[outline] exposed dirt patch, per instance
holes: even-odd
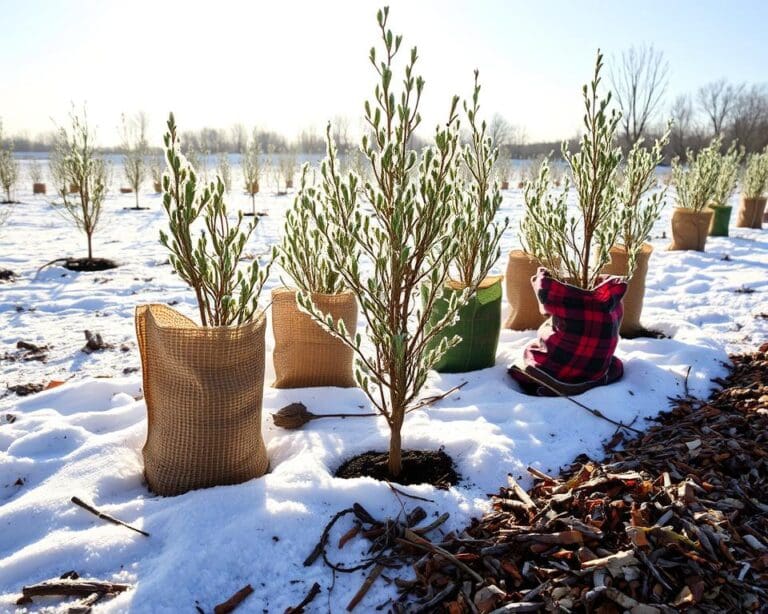
[[[0,282],[10,282],[14,281],[17,276],[12,270],[6,269],[0,269]]]
[[[662,332],[650,329],[642,328],[626,334],[622,334],[621,337],[625,339],[650,338],[657,339],[665,339],[669,337]]]
[[[45,388],[43,384],[35,383],[26,383],[28,384],[23,384],[11,386],[8,386],[7,390],[20,396],[27,396],[33,394],[38,393],[44,390]]]
[[[1,359],[12,362],[23,361],[21,362],[34,361],[45,362],[48,356],[49,346],[45,345],[39,346],[32,343],[19,340],[16,345],[16,352],[6,352]]]
[[[402,473],[396,478],[390,477],[388,470],[388,453],[369,451],[345,461],[334,474],[336,477],[351,478],[367,476],[379,480],[389,480],[404,485],[422,484],[427,483],[442,489],[446,489],[450,486],[455,484],[461,479],[454,467],[453,460],[442,450],[434,451],[404,450],[402,454]]]
[[[102,258],[68,258],[63,261],[62,266],[68,270],[80,272],[85,272],[102,271],[117,268],[118,264],[110,259]]]
[[[150,210],[150,207],[140,206],[138,207],[123,207],[123,210],[128,211],[145,211]]]

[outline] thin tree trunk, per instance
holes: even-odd
[[[252,212],[254,217],[256,216],[255,201],[255,193],[253,192],[253,188],[251,185],[252,210]]]
[[[136,203],[135,207],[138,211],[139,207],[139,203],[138,186],[137,186],[134,191],[135,191],[135,197]]]
[[[88,232],[87,234],[88,252],[88,259],[91,260],[92,258],[92,233]]]
[[[403,469],[403,446],[400,432],[403,427],[403,412],[394,408],[392,410],[392,422],[389,426],[390,430],[389,439],[389,458],[388,463],[390,476],[396,478]]]

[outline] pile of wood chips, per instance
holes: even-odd
[[[620,432],[605,446],[609,457],[601,462],[580,458],[556,479],[529,467],[536,483],[528,493],[513,479],[493,498],[492,511],[462,532],[435,538],[436,529],[447,515],[423,529],[415,528],[426,514],[383,523],[352,509],[341,512],[354,514],[356,525],[339,543],[339,547],[355,534],[370,538],[372,557],[355,569],[373,568],[347,610],[355,609],[377,577],[398,587],[399,599],[375,607],[408,613],[493,614],[544,611],[651,614],[681,611],[696,612],[768,611],[768,343],[751,355],[734,356],[732,373],[708,402],[688,397],[674,400],[674,409],[658,417],[657,424],[636,439],[624,442]],[[330,563],[325,551],[330,524],[307,565],[321,555],[337,571],[345,571]]]
[[[721,391],[705,402],[689,398],[677,399],[673,410],[658,417],[657,424],[602,462],[581,459],[556,479],[529,468],[537,482],[528,494],[513,480],[493,498],[493,511],[460,534],[446,536],[440,546],[484,578],[481,585],[437,553],[420,558],[414,565],[418,582],[408,588],[411,612],[450,586],[451,591],[433,611],[455,613],[549,611],[650,614],[683,610],[705,612],[767,611],[768,607],[768,343],[754,354],[732,357],[734,366]],[[618,435],[607,447],[615,447],[621,442]]]

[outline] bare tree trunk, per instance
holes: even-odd
[[[402,417],[396,418],[393,411],[393,419],[394,423],[390,425],[391,428],[388,461],[388,466],[390,477],[398,477],[402,470],[402,448],[401,439]]]
[[[86,232],[87,236],[88,252],[88,259],[91,260],[92,258],[92,231],[90,232]]]
[[[135,207],[138,211],[139,207],[139,202],[138,187],[136,187],[134,191],[135,191],[135,199],[136,203]]]

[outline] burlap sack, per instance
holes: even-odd
[[[461,337],[461,341],[445,353],[434,367],[436,371],[446,373],[467,372],[494,366],[501,325],[501,305],[502,301],[501,276],[489,276],[480,283],[476,292],[458,311],[458,320],[454,325],[447,327],[433,338],[429,344],[428,349],[436,348],[443,338]],[[445,297],[435,302],[429,319],[433,324],[443,318],[447,312],[448,303]],[[464,288],[459,284],[452,281],[446,285],[445,293],[460,292]]]
[[[265,318],[263,314],[256,321],[237,327],[203,328],[166,305],[145,305],[136,308],[136,329],[143,371],[143,388],[148,417],[148,433],[143,452],[146,479],[151,490],[160,495],[176,495],[194,489],[242,482],[262,475],[268,470],[268,461],[261,431],[261,419],[265,358]]]
[[[736,226],[743,228],[753,228],[758,229],[762,228],[762,223],[766,205],[766,198],[749,198],[742,196],[740,201],[740,205],[737,216],[737,221]]]
[[[290,388],[323,386],[352,387],[356,386],[353,373],[353,350],[327,332],[307,314],[299,310],[296,301],[296,290],[285,288],[275,288],[272,292],[272,325],[275,343],[273,357],[276,379],[272,386],[276,388]],[[320,311],[331,315],[335,321],[342,320],[348,331],[355,331],[357,326],[357,302],[354,294],[349,291],[340,294],[330,295],[316,293],[312,295],[313,301]]]
[[[505,278],[507,299],[510,306],[509,314],[504,326],[509,329],[518,330],[535,330],[548,318],[540,312],[539,304],[532,286],[531,280],[536,274],[540,264],[536,259],[521,250],[510,251]]]
[[[33,194],[46,194],[46,184],[42,183],[33,183]]]
[[[668,250],[687,250],[704,251],[713,213],[711,209],[707,209],[697,212],[691,209],[679,207],[674,209],[671,221],[672,243]]]
[[[641,319],[649,260],[653,251],[653,246],[645,242],[637,256],[635,272],[627,285],[627,290],[623,298],[624,312],[620,330],[622,336],[629,336],[642,330]],[[604,274],[626,277],[628,272],[628,256],[626,250],[623,246],[614,246],[610,251],[611,261],[603,270]]]

